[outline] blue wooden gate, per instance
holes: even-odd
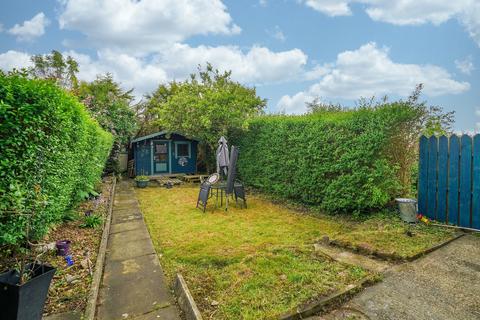
[[[480,229],[480,135],[478,134],[473,137],[466,135],[459,136],[453,135],[449,138],[445,136],[428,138],[424,136],[420,137],[418,196],[418,212],[431,219],[457,226],[471,228]]]

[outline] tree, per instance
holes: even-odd
[[[242,130],[247,128],[250,119],[262,113],[267,101],[257,96],[255,88],[246,87],[231,79],[231,71],[221,73],[209,63],[204,70],[199,65],[198,74],[191,74],[190,78],[182,82],[172,82],[166,85],[161,85],[150,97],[148,102],[149,108],[156,116],[155,123],[164,130],[180,132],[184,135],[200,139],[210,151],[214,150],[220,136],[224,135],[230,138]]]
[[[50,54],[43,55],[41,54],[32,56],[31,59],[34,65],[27,70],[34,78],[50,79],[55,81],[60,86],[71,91],[77,88],[78,82],[76,75],[78,72],[78,63],[70,56],[65,57],[58,51],[52,50]]]
[[[112,133],[114,138],[114,142],[107,169],[115,170],[118,162],[118,155],[124,145],[128,143],[130,139],[135,133],[137,129],[137,122],[135,112],[132,106],[134,98],[131,94],[132,90],[124,91],[117,82],[114,81],[111,74],[102,75],[92,82],[81,82],[77,90],[77,96],[86,106],[91,115],[97,120],[102,128]]]

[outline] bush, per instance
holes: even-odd
[[[260,117],[250,122],[249,131],[238,138],[240,153],[238,165],[239,174],[246,184],[277,196],[312,205],[318,206],[325,211],[333,213],[342,212],[358,213],[382,207],[403,190],[399,176],[400,160],[393,157],[391,151],[396,149],[390,144],[395,140],[397,133],[396,128],[401,124],[412,120],[417,115],[408,103],[394,103],[381,106],[361,108],[354,110],[329,110],[301,116],[293,116],[277,115]]]
[[[33,214],[30,237],[37,238],[45,234],[51,225],[60,221],[65,212],[79,201],[87,197],[94,188],[100,177],[112,144],[112,136],[100,128],[98,124],[89,116],[84,107],[77,99],[55,85],[52,81],[28,79],[19,74],[0,75],[0,152],[2,156],[0,162],[0,244],[15,244],[25,237],[25,214]]]

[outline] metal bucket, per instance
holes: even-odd
[[[403,198],[397,198],[396,201],[397,202],[401,218],[404,222],[413,223],[417,222],[417,210],[416,206],[417,202],[415,199]]]

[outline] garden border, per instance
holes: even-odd
[[[345,301],[350,297],[364,288],[368,286],[377,282],[373,276],[367,276],[367,277],[355,284],[348,285],[345,289],[338,290],[331,294],[325,297],[321,297],[317,299],[312,302],[299,306],[296,310],[288,312],[279,316],[278,319],[285,320],[300,320],[310,316],[312,316],[322,311],[326,311],[329,307]]]
[[[106,253],[106,249],[110,232],[111,219],[112,215],[113,207],[113,201],[115,193],[116,184],[117,180],[115,175],[113,175],[113,181],[112,188],[110,193],[108,213],[104,225],[104,227],[95,266],[95,270],[92,281],[88,300],[83,319],[88,320],[94,320],[96,313],[97,301],[99,289],[102,279],[104,268],[105,259]]]
[[[174,292],[177,297],[177,303],[184,314],[187,320],[201,320],[203,319],[199,310],[194,300],[182,275],[177,272],[176,280],[174,286]]]
[[[373,250],[371,250],[361,246],[355,246],[351,244],[344,241],[333,239],[329,240],[329,244],[340,248],[349,250],[358,253],[376,258],[380,260],[398,262],[409,262],[413,261],[446,245],[464,236],[466,233],[460,233],[449,239],[439,243],[420,252],[419,252],[412,256],[406,257],[402,257],[396,254],[389,253]]]

